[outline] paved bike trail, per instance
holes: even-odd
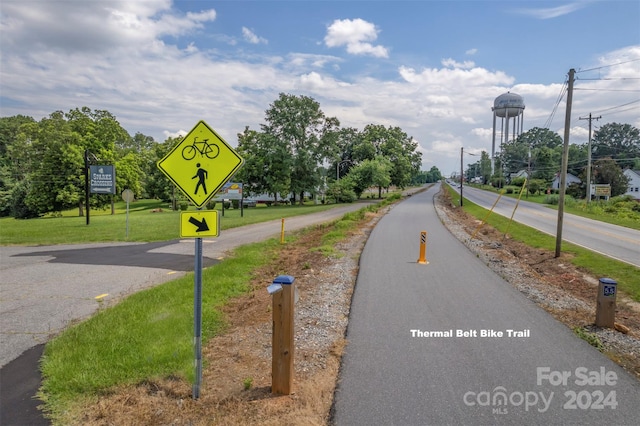
[[[545,424],[598,424],[637,425],[640,418],[640,382],[525,297],[492,271],[444,228],[432,204],[439,187],[413,196],[396,205],[378,223],[370,235],[363,251],[349,318],[346,348],[335,398],[332,422],[338,425]],[[420,233],[427,230],[427,264],[418,264]],[[509,329],[521,332],[515,337],[508,337]],[[494,337],[481,337],[491,332]]]

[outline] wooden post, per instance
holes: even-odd
[[[272,354],[272,393],[286,395],[291,394],[293,389],[294,367],[294,299],[295,291],[294,282],[295,278],[287,275],[282,275],[277,277],[273,282],[274,285],[280,284],[283,290],[273,293]]]
[[[602,327],[615,328],[616,295],[617,291],[617,282],[610,278],[600,278],[597,299],[595,326]]]

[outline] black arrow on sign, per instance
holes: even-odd
[[[196,218],[192,216],[192,217],[189,218],[189,222],[197,227],[196,232],[202,232],[207,231],[210,229],[209,228],[204,217],[201,222],[196,219]]]

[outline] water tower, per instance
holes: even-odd
[[[493,115],[493,133],[491,159],[491,172],[494,173],[496,130],[496,117],[502,117],[501,128],[501,137],[500,146],[509,142],[509,125],[510,119],[513,119],[512,134],[512,140],[522,133],[523,127],[523,116],[525,105],[522,97],[514,93],[508,92],[497,97],[494,101],[494,106],[492,107]]]

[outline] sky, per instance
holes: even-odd
[[[84,107],[111,112],[131,135],[140,132],[162,142],[169,136],[184,135],[202,119],[233,147],[246,127],[259,131],[267,110],[281,93],[314,98],[326,116],[338,118],[342,127],[364,128],[368,123],[399,127],[419,144],[424,171],[436,166],[445,176],[460,170],[461,147],[464,165],[477,162],[482,151],[492,152],[494,99],[508,91],[522,96],[525,108],[521,117],[523,130],[544,126],[564,136],[566,105],[566,83],[570,69],[576,70],[572,105],[570,143],[585,144],[588,140],[588,114],[601,119],[592,121],[594,131],[606,123],[626,123],[640,128],[640,4],[639,0],[523,1],[478,0],[350,1],[192,1],[170,0],[109,1],[91,0],[2,0],[0,7],[0,117],[22,114],[39,120],[54,112]],[[497,120],[497,148],[499,152],[501,118]]]

